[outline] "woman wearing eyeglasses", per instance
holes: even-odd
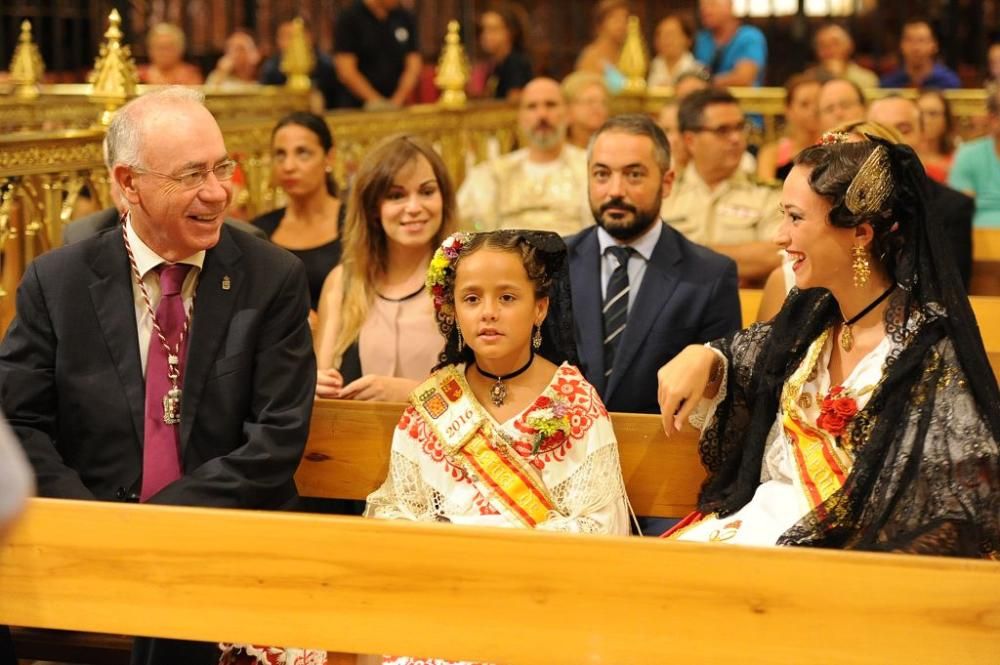
[[[337,195],[337,187],[332,175],[334,156],[333,138],[323,118],[309,112],[295,112],[280,119],[272,133],[272,182],[281,186],[288,199],[288,205],[258,217],[251,222],[266,233],[271,241],[295,254],[305,265],[309,283],[311,311],[316,313],[324,280],[339,263],[341,256],[341,233],[344,209]]]

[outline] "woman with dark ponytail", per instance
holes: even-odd
[[[784,221],[775,239],[792,262],[796,285],[776,317],[708,345],[689,347],[659,371],[659,400],[668,436],[688,419],[702,428],[700,454],[708,472],[697,510],[666,536],[678,539],[760,545],[774,544],[996,558],[1000,549],[1000,393],[939,220],[925,217],[922,165],[911,149],[870,136],[856,143],[843,134],[826,134],[818,145],[800,152],[782,193]]]
[[[272,181],[281,187],[288,199],[288,205],[257,217],[252,223],[263,230],[274,243],[285,248],[300,258],[305,265],[309,282],[311,310],[317,312],[320,293],[326,276],[339,264],[341,256],[341,237],[345,210],[338,197],[338,189],[333,175],[334,145],[330,130],[322,117],[309,112],[294,112],[280,119],[272,132]]]

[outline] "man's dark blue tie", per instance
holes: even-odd
[[[612,273],[607,286],[602,313],[604,328],[604,356],[605,378],[610,377],[613,369],[616,352],[627,322],[628,316],[629,293],[628,260],[635,250],[630,247],[615,245],[605,249],[614,256],[618,264]]]

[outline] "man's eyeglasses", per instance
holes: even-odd
[[[135,166],[131,167],[136,173],[152,175],[171,180],[178,183],[183,189],[192,189],[204,185],[210,172],[214,174],[217,180],[226,181],[232,178],[237,167],[237,163],[233,160],[226,160],[209,169],[203,169],[187,171],[177,175],[166,174]]]
[[[698,132],[708,132],[713,134],[722,140],[731,134],[747,134],[750,126],[748,121],[744,120],[737,123],[721,125],[714,127],[709,127],[703,126],[694,128]]]

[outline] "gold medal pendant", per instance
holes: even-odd
[[[507,389],[503,382],[499,379],[495,382],[490,390],[490,398],[494,405],[498,407],[504,403],[507,395]]]
[[[839,342],[842,349],[847,352],[852,351],[854,344],[854,340],[853,335],[849,326],[845,325],[844,326],[839,336]]]

